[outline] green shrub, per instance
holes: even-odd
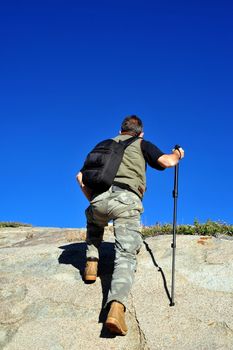
[[[13,227],[11,228],[22,227],[32,227],[32,225],[31,224],[27,224],[18,222],[0,222],[0,228]]]
[[[200,223],[196,218],[193,225],[177,225],[176,230],[177,234],[192,235],[203,235],[203,236],[207,235],[211,236],[226,235],[233,236],[233,225],[226,224],[220,221],[216,222],[209,220],[206,221],[206,223]],[[155,224],[157,225],[147,227],[143,227],[142,232],[143,237],[153,236],[167,234],[172,234],[173,230],[173,224]]]

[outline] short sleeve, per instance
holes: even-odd
[[[164,170],[165,168],[161,166],[158,162],[158,158],[164,154],[157,146],[150,142],[145,140],[142,140],[141,145],[141,149],[144,157],[147,163],[153,168],[159,170]]]

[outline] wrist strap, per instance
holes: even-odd
[[[181,159],[181,153],[179,149],[177,149],[179,153],[179,159]]]
[[[182,157],[180,150],[179,151],[180,146],[179,145],[175,145],[174,149],[177,150],[178,150],[179,154],[179,159],[181,159],[181,155]]]

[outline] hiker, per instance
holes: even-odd
[[[137,263],[136,256],[142,246],[142,242],[140,219],[140,215],[143,211],[142,199],[146,189],[146,178],[145,173],[147,164],[153,168],[159,170],[175,166],[184,156],[184,151],[181,147],[173,150],[171,154],[165,154],[156,146],[150,142],[143,139],[143,125],[141,120],[137,115],[132,115],[125,118],[122,122],[120,134],[113,139],[116,141],[129,139],[133,136],[139,136],[125,150],[123,158],[112,185],[107,191],[98,194],[83,184],[83,167],[76,177],[79,184],[84,194],[90,202],[90,206],[86,209],[87,227],[87,234],[86,241],[87,245],[86,260],[86,265],[84,273],[84,280],[87,282],[94,282],[97,277],[100,244],[103,238],[104,228],[110,220],[113,220],[113,224],[115,240],[115,254],[114,269],[112,277],[111,286],[108,296],[106,305],[109,310],[105,325],[111,333],[122,335],[126,335],[128,329],[125,320],[125,312],[127,308],[127,300],[133,281]]]

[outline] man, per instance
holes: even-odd
[[[123,120],[120,133],[115,139],[116,141],[125,140],[133,136],[139,136],[139,138],[128,146],[125,151],[122,161],[113,184],[109,190],[100,194],[95,194],[82,183],[82,170],[77,174],[77,178],[82,190],[90,202],[90,206],[86,209],[87,227],[87,260],[84,275],[84,280],[95,282],[97,275],[99,253],[99,249],[103,236],[104,228],[110,220],[113,220],[114,233],[115,237],[115,254],[114,271],[112,277],[111,286],[106,304],[110,308],[105,325],[113,334],[124,335],[127,333],[127,326],[125,322],[125,312],[127,305],[127,300],[133,281],[136,268],[136,256],[140,249],[142,244],[140,221],[140,215],[143,211],[142,200],[146,187],[146,165],[148,164],[153,168],[160,170],[174,166],[184,157],[184,152],[182,148],[173,150],[171,154],[164,154],[158,147],[147,141],[143,140],[143,127],[141,119],[135,115],[131,115]]]

